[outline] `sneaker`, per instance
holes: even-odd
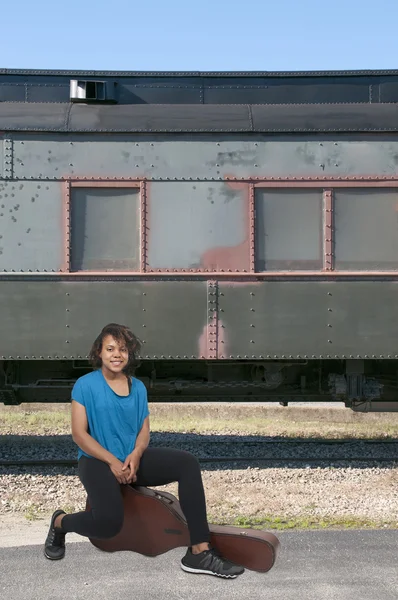
[[[208,574],[224,578],[235,578],[244,572],[244,568],[236,565],[228,560],[222,557],[216,549],[212,548],[195,555],[191,552],[191,548],[188,548],[186,555],[181,559],[181,568],[186,572],[202,574]]]
[[[49,531],[45,542],[44,553],[47,558],[51,560],[58,560],[64,558],[65,554],[65,533],[59,528],[54,528],[54,522],[57,516],[61,514],[67,514],[61,510],[56,510],[52,516]]]

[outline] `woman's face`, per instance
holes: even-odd
[[[102,367],[115,374],[120,373],[126,366],[128,362],[128,350],[126,344],[123,342],[119,342],[110,335],[107,335],[103,341],[102,349],[99,355],[102,361]]]

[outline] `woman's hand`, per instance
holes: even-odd
[[[124,462],[122,470],[126,475],[127,479],[127,483],[132,483],[136,482],[137,478],[137,473],[139,468],[140,460],[140,455],[135,451],[127,456]],[[130,473],[127,475],[126,471],[129,469]]]
[[[128,477],[129,473],[124,470],[124,466],[122,462],[116,458],[114,458],[109,464],[109,466],[113,474],[116,478],[119,483],[122,484],[127,484],[128,482]]]

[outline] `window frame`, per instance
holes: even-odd
[[[147,228],[146,223],[146,181],[142,179],[132,179],[124,180],[108,178],[102,179],[78,178],[80,179],[69,179],[64,182],[63,207],[63,230],[64,234],[63,253],[63,263],[61,271],[69,275],[103,275],[110,276],[131,275],[139,274],[145,272],[146,264],[146,232]],[[139,209],[140,213],[139,242],[140,254],[138,270],[119,271],[91,270],[72,270],[71,265],[71,227],[72,191],[77,188],[94,188],[139,189]]]

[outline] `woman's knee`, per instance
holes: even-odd
[[[192,473],[200,472],[200,464],[197,458],[191,453],[187,451],[180,450],[178,458],[178,463],[180,467],[183,472]]]

